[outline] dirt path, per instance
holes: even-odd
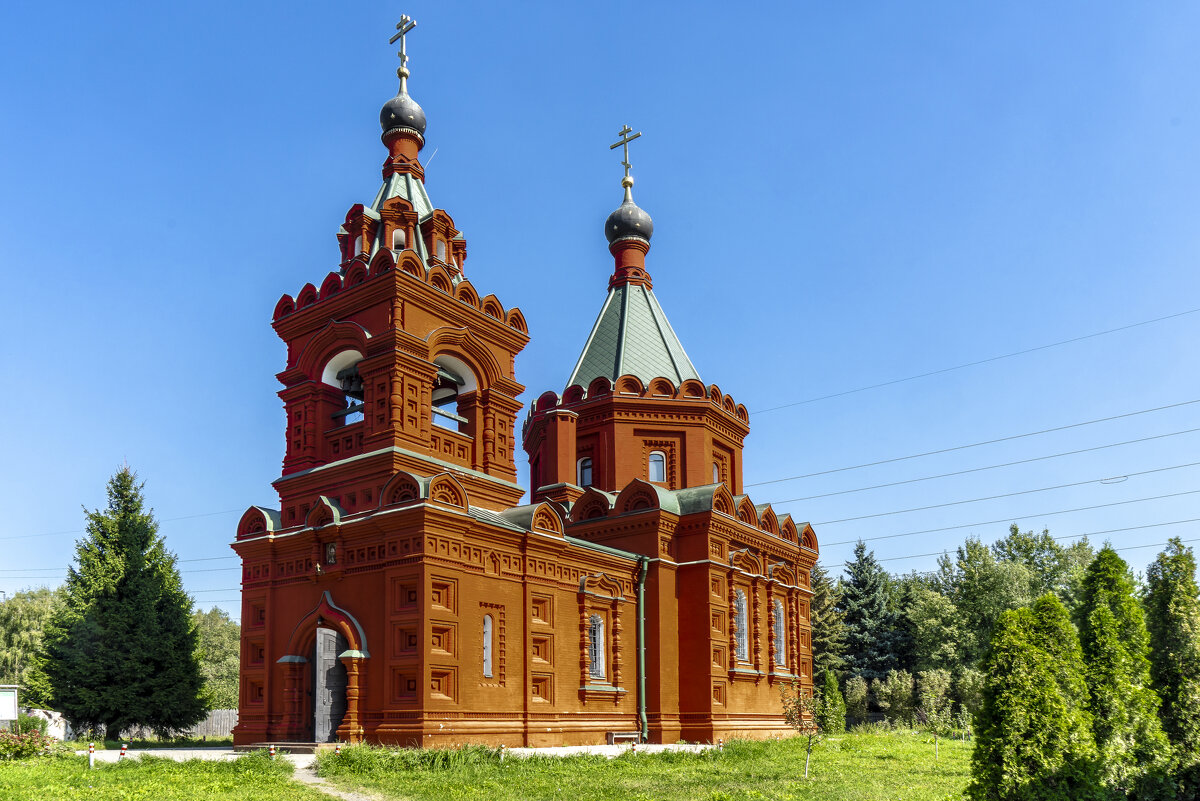
[[[330,782],[316,774],[316,762],[311,758],[304,762],[293,759],[296,764],[293,776],[294,779],[330,796],[347,801],[380,801],[377,797],[340,789]]]

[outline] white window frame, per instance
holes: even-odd
[[[592,614],[589,619],[588,638],[589,678],[607,682],[605,651],[606,647],[604,618],[598,614]]]
[[[735,629],[735,658],[740,661],[749,662],[748,624],[747,601],[744,591],[736,588],[734,599],[734,613],[733,617]]]
[[[489,613],[483,616],[483,637],[482,660],[483,678],[493,678],[493,656],[494,624],[492,616]]]
[[[593,470],[593,461],[591,457],[583,457],[577,460],[577,470],[576,472],[577,484],[582,487],[592,486],[594,477]],[[587,472],[586,481],[584,474],[585,468]]]
[[[667,479],[667,461],[665,452],[659,450],[655,450],[650,452],[648,460],[648,480],[653,483],[666,483]],[[661,476],[656,479],[654,470],[656,462],[661,466]]]

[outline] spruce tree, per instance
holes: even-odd
[[[888,606],[888,576],[861,540],[855,547],[854,560],[846,563],[846,578],[842,583],[842,598],[838,607],[844,616],[846,668],[849,674],[867,679],[880,679],[897,666],[892,646],[894,628]]]
[[[1120,793],[1127,793],[1147,774],[1163,764],[1170,750],[1158,719],[1160,700],[1150,686],[1149,642],[1142,609],[1135,596],[1134,582],[1127,565],[1109,545],[1098,552],[1085,574],[1078,612],[1080,638],[1086,671],[1090,710],[1105,783]]]
[[[124,466],[109,480],[107,509],[87,512],[86,535],[76,546],[76,564],[69,569],[62,600],[47,627],[45,639],[45,669],[56,704],[75,728],[102,729],[113,738],[129,727],[144,725],[164,736],[192,725],[205,715],[195,629],[191,620],[191,601],[183,591],[174,556],[166,550],[151,512],[144,510],[142,486],[129,468]]]
[[[818,563],[811,569],[810,580],[813,595],[810,605],[814,675],[821,675],[828,671],[840,672],[844,668],[845,660],[843,655],[845,647],[844,641],[845,629],[842,612],[837,608],[841,598],[841,586],[833,581],[828,572]]]
[[[1039,799],[1043,801],[1074,801],[1099,797],[1095,744],[1092,736],[1082,653],[1077,635],[1064,606],[1050,593],[1030,606],[1001,613],[984,662],[983,706],[976,718],[976,740],[972,760],[972,778],[966,793],[974,801],[1006,801],[1018,799]]]
[[[1144,601],[1150,645],[1150,667],[1151,685],[1162,699],[1160,715],[1164,731],[1178,754],[1185,759],[1200,759],[1200,592],[1196,578],[1196,561],[1191,548],[1185,548],[1179,538],[1172,538],[1166,548],[1147,569],[1147,590]]]

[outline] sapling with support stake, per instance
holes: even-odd
[[[780,692],[785,721],[802,736],[806,738],[806,753],[804,777],[808,779],[812,749],[825,736],[819,722],[819,705],[820,701],[811,688],[803,688],[793,679],[790,685],[781,685]]]

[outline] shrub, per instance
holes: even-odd
[[[33,757],[49,755],[60,752],[64,747],[58,741],[37,731],[21,733],[10,731],[1,731],[0,736],[0,760],[28,759]]]
[[[48,721],[40,717],[19,713],[17,721],[13,724],[12,731],[19,734],[24,734],[32,732],[36,732],[42,735],[46,735],[48,726]]]
[[[864,678],[860,676],[853,676],[846,680],[844,699],[847,714],[860,723],[865,721],[867,714],[868,687]]]
[[[891,670],[882,681],[876,680],[872,682],[872,687],[878,706],[893,723],[906,724],[911,720],[913,709],[913,676],[904,670]]]

